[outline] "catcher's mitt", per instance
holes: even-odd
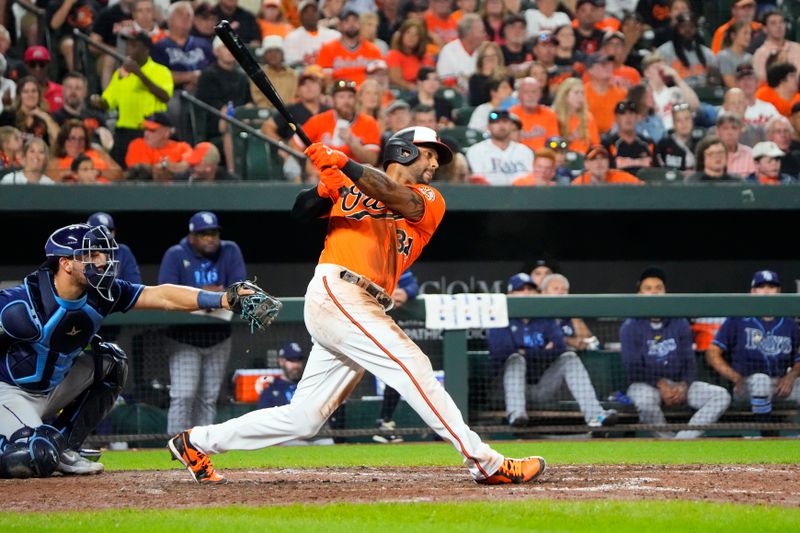
[[[270,295],[252,281],[247,280],[232,284],[226,290],[226,297],[231,310],[250,324],[251,333],[256,329],[264,329],[274,321],[282,307],[282,303],[276,298]],[[239,294],[242,289],[253,291],[253,294]]]

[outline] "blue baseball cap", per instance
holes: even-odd
[[[295,361],[303,360],[305,358],[305,354],[299,344],[295,342],[288,342],[281,348],[279,352],[279,356],[284,358],[288,360]]]
[[[507,286],[507,292],[510,292],[520,290],[524,287],[528,286],[534,289],[538,289],[536,285],[532,280],[529,274],[523,273],[518,273],[509,278]]]
[[[751,286],[753,288],[764,285],[769,285],[777,287],[780,287],[781,285],[778,275],[774,272],[769,270],[763,270],[755,273],[752,279]]]
[[[88,217],[87,224],[93,227],[104,225],[110,230],[115,230],[115,223],[113,218],[110,214],[103,212],[96,212]]]
[[[193,233],[200,232],[211,229],[221,229],[221,226],[219,225],[217,216],[213,212],[207,211],[203,211],[196,213],[190,218],[189,225],[189,231]]]

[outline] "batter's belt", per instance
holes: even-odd
[[[372,282],[368,279],[364,277],[347,270],[341,270],[339,276],[342,280],[355,285],[363,289],[372,297],[388,312],[393,306],[393,301],[383,288]]]

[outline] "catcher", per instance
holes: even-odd
[[[385,312],[393,306],[391,296],[400,276],[418,257],[441,221],[446,207],[440,192],[428,185],[439,165],[452,161],[452,153],[431,128],[413,127],[400,130],[386,142],[383,157],[384,172],[355,162],[342,153],[316,142],[305,151],[322,176],[318,187],[299,193],[292,212],[299,219],[329,218],[326,243],[305,297],[305,323],[314,341],[302,378],[289,405],[254,411],[218,425],[198,426],[174,436],[167,444],[172,454],[186,466],[197,482],[217,483],[225,480],[212,466],[208,455],[236,449],[251,450],[316,435],[328,417],[343,402],[367,370],[400,393],[428,425],[459,452],[474,481],[484,484],[522,483],[538,478],[546,468],[544,459],[535,456],[522,459],[507,459],[481,441],[480,437],[468,427],[453,400],[435,378],[429,359]]]
[[[96,334],[106,316],[114,312],[126,312],[132,309],[191,310],[225,308],[243,314],[256,326],[267,325],[275,316],[281,305],[255,286],[247,283],[235,284],[226,292],[213,292],[175,285],[145,286],[118,280],[117,244],[106,227],[75,224],[56,230],[45,243],[45,262],[18,286],[0,291],[0,477],[46,477],[57,471],[66,474],[94,474],[102,472],[104,467],[81,456],[79,450],[84,440],[110,411],[124,386],[128,369],[127,355],[115,344],[103,342]]]

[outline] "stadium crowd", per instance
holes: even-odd
[[[395,131],[413,124],[434,127],[459,155],[437,173],[436,181],[515,186],[638,184],[652,181],[793,183],[800,176],[800,43],[795,42],[791,1],[733,0],[730,20],[714,30],[696,0],[319,0],[220,0],[215,3],[159,0],[35,0],[38,14],[15,2],[0,1],[0,184],[110,183],[121,180],[196,181],[253,178],[244,167],[251,150],[260,151],[270,169],[268,179],[314,183],[315,171],[283,150],[259,142],[241,143],[235,127],[223,119],[232,116],[260,128],[266,137],[303,149],[284,119],[248,79],[213,30],[218,20],[227,19],[259,60],[277,90],[313,141],[323,141],[363,163],[379,164],[381,144]],[[184,92],[220,111],[214,116],[195,108]],[[86,44],[75,31],[113,50],[118,57]]]

